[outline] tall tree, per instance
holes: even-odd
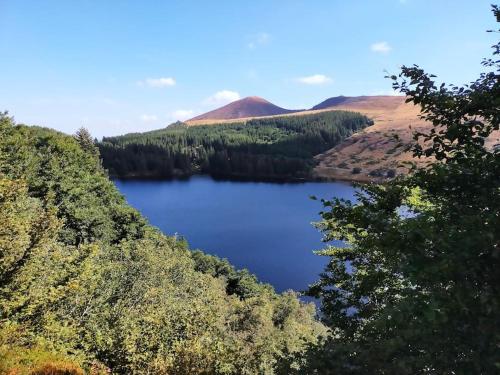
[[[76,132],[74,136],[74,137],[77,141],[82,149],[90,154],[94,155],[98,155],[98,149],[95,143],[95,141],[92,137],[90,133],[85,127],[80,127]]]
[[[331,328],[333,335],[311,351],[308,361],[309,373],[334,374],[491,374],[500,372],[500,271],[500,150],[498,146],[485,147],[486,140],[500,126],[500,43],[494,46],[493,58],[482,61],[488,71],[471,84],[460,87],[436,83],[434,77],[417,66],[403,67],[399,76],[391,76],[394,88],[406,94],[407,101],[422,106],[421,116],[435,125],[428,134],[416,134],[415,156],[434,156],[437,162],[428,168],[415,171],[411,177],[397,179],[383,186],[366,186],[361,188],[355,203],[338,199],[325,201],[320,226],[327,242],[334,239],[345,241],[346,247],[329,246],[321,254],[330,257],[328,266],[318,282],[310,288],[309,294],[322,298],[322,309],[325,321]],[[498,6],[492,8],[499,22]]]

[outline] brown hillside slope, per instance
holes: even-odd
[[[401,174],[409,171],[404,162],[414,161],[418,166],[423,166],[429,163],[431,159],[414,159],[411,152],[405,152],[405,147],[413,141],[413,133],[417,131],[428,132],[433,125],[419,118],[420,108],[410,103],[405,103],[405,98],[400,96],[385,96],[352,98],[338,102],[328,109],[350,110],[362,113],[374,120],[374,125],[367,128],[353,135],[337,146],[315,157],[320,162],[315,169],[315,175],[322,178],[367,182],[372,181],[379,182],[391,176],[391,173]],[[495,132],[485,143],[488,148],[500,143],[500,132]]]
[[[354,97],[342,96],[329,98],[315,106],[310,110],[316,110],[348,108],[350,109],[355,108],[359,110],[386,110],[390,111],[394,110],[404,102],[404,97],[400,96],[358,96]]]
[[[350,180],[362,182],[379,181],[391,176],[391,173],[401,174],[407,172],[408,168],[404,167],[404,162],[415,161],[421,165],[425,165],[429,160],[415,160],[410,153],[405,152],[405,148],[412,140],[412,134],[416,131],[424,131],[432,126],[418,117],[419,107],[405,103],[405,98],[400,96],[367,97],[365,96],[339,102],[330,108],[349,110],[362,113],[374,120],[374,124],[350,137],[339,145],[316,157],[319,163],[315,170],[316,175],[323,178]]]

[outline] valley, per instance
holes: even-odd
[[[0,33],[5,59],[1,59],[0,112],[0,375],[425,375],[498,374],[500,369],[500,75],[500,6],[484,0],[450,2],[405,0],[356,1],[157,1],[64,1],[34,2],[2,0]]]

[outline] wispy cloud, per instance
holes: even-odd
[[[269,34],[265,32],[261,32],[252,36],[250,42],[246,46],[250,49],[254,49],[260,46],[266,45],[270,42],[271,38],[270,34]]]
[[[171,77],[162,77],[158,78],[148,78],[144,80],[140,81],[138,81],[138,85],[141,86],[145,86],[157,88],[161,88],[174,86],[176,83],[175,79]]]
[[[329,83],[331,83],[333,80],[329,77],[325,75],[321,74],[316,74],[314,75],[302,77],[297,78],[296,81],[303,84],[312,85],[323,85]]]
[[[172,112],[170,117],[175,121],[183,121],[193,117],[195,111],[191,110],[179,109]]]
[[[158,120],[158,117],[156,115],[144,114],[140,116],[141,120],[141,121],[146,122],[154,122]]]
[[[370,47],[373,52],[380,53],[387,53],[391,51],[392,49],[392,47],[385,41],[380,41],[382,42],[377,42],[372,44],[371,47]]]
[[[239,93],[234,91],[226,90],[221,90],[212,95],[204,100],[201,104],[208,106],[217,106],[224,105],[229,103],[240,99],[241,98]]]

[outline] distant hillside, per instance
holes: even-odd
[[[314,114],[326,111],[337,110],[362,111],[381,110],[392,111],[404,103],[404,98],[400,96],[359,96],[355,97],[339,96],[327,99],[308,110],[290,110],[279,107],[259,97],[250,97],[234,102],[215,110],[193,118],[186,121],[186,124],[191,126],[200,125],[213,125],[227,123],[246,122],[255,118],[270,118],[278,116],[297,116]]]
[[[357,96],[355,97],[341,96],[333,97],[327,99],[310,109],[313,110],[321,110],[340,107],[344,108],[351,107],[358,109],[362,108],[365,109],[372,109],[383,110],[381,109],[393,110],[404,103],[405,98],[401,96]]]
[[[213,176],[261,179],[310,179],[316,162],[313,157],[333,147],[352,134],[372,124],[368,118],[357,113],[342,111],[319,111],[313,114],[297,116],[282,116],[258,118],[242,122],[194,126],[186,126],[181,123],[159,130],[146,133],[138,133],[115,137],[105,137],[99,145],[104,165],[112,176],[133,178],[138,177],[168,178],[178,176],[187,176],[198,173],[209,174]]]
[[[267,116],[279,115],[296,112],[295,110],[290,110],[282,108],[262,98],[256,96],[252,96],[228,104],[222,107],[195,117],[187,121],[189,122],[203,120],[220,120]]]
[[[305,159],[293,160],[292,154],[287,154],[287,159],[267,158],[245,155],[249,159],[245,162],[237,158],[231,159],[230,168],[221,160],[215,161],[211,155],[213,151],[210,144],[216,140],[206,140],[204,147],[209,152],[202,155],[194,155],[189,151],[169,153],[170,157],[151,158],[149,154],[144,156],[145,147],[136,150],[140,155],[132,155],[133,144],[120,145],[127,150],[120,150],[127,156],[122,155],[114,160],[113,165],[109,164],[112,174],[131,177],[188,174],[201,172],[234,176],[251,176],[257,178],[282,178],[287,175],[297,177],[347,180],[364,182],[371,181],[380,182],[399,174],[408,173],[408,162],[413,162],[422,167],[433,161],[426,158],[414,159],[411,153],[405,151],[413,141],[414,131],[429,132],[433,125],[419,118],[420,107],[405,103],[405,98],[401,96],[340,96],[329,98],[308,110],[292,111],[278,107],[260,98],[246,98],[186,122],[187,127],[196,127],[200,126],[205,129],[187,132],[183,123],[177,134],[182,137],[196,135],[210,136],[223,134],[223,146],[228,140],[227,135],[238,136],[254,131],[243,127],[259,124],[267,124],[273,127],[277,124],[292,123],[310,124],[312,118],[324,120],[335,116],[334,112],[347,111],[360,113],[373,121],[373,126],[360,126],[352,136],[336,140],[334,144],[321,150],[315,147],[314,161]],[[280,115],[261,115],[256,110],[251,116],[249,112],[238,112],[232,115],[226,111],[227,116],[243,115],[248,117],[219,119],[209,119],[208,114],[228,108],[246,107],[240,103],[254,103],[288,112]],[[500,144],[500,132],[494,132],[486,141],[486,146],[491,147]],[[164,136],[166,128],[141,135],[141,140],[152,138]],[[306,138],[301,138],[294,142],[298,149],[306,147],[303,143]],[[287,142],[266,147],[270,149],[291,145]],[[167,133],[173,135],[175,127],[169,126]],[[223,128],[211,131],[206,125]],[[115,150],[108,155],[108,161],[113,156]],[[315,165],[314,170],[311,174],[309,168]],[[262,129],[255,129],[259,134]],[[143,167],[147,160],[148,167]],[[321,145],[325,147],[330,141]],[[277,133],[281,135],[283,128]],[[148,149],[148,153],[155,153]],[[124,160],[128,161],[121,165]]]
[[[409,145],[414,142],[413,136],[415,132],[429,133],[433,127],[432,123],[420,119],[420,107],[409,103],[405,103],[405,97],[397,96],[370,96],[348,97],[341,96],[328,99],[314,107],[314,111],[309,112],[344,110],[352,111],[361,113],[374,121],[373,125],[363,129],[345,140],[333,148],[315,157],[318,163],[314,171],[316,176],[328,179],[338,179],[365,182],[372,181],[379,182],[396,175],[408,173],[409,162],[414,163],[420,167],[428,165],[434,159],[424,157],[417,159],[413,157],[411,152],[406,151]],[[485,146],[490,149],[500,144],[500,131],[494,131],[485,141]]]
[[[420,107],[405,103],[403,97],[394,96],[372,97],[363,97],[341,97],[331,98],[315,107],[327,107],[323,110],[347,110],[359,112],[373,120],[374,124],[351,136],[335,147],[315,157],[319,163],[314,170],[317,175],[324,178],[360,181],[381,181],[399,174],[404,174],[408,172],[407,162],[414,162],[422,166],[432,161],[426,158],[414,159],[411,152],[404,152],[409,144],[413,142],[413,135],[414,131],[427,132],[432,128],[432,124],[419,119]]]

